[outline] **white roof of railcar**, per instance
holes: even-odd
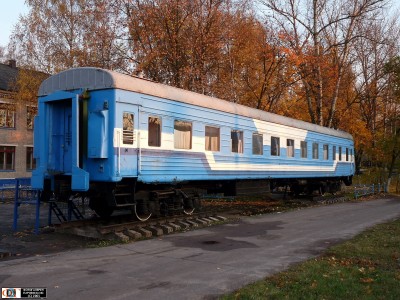
[[[113,88],[136,92],[153,96],[177,101],[225,112],[260,120],[279,124],[343,138],[348,139],[353,139],[349,133],[290,118],[219,99],[158,83],[148,80],[119,73],[113,71],[89,67],[83,67],[66,70],[50,77],[41,84],[39,91],[39,96],[46,96],[56,91],[82,89],[95,90],[108,89]]]

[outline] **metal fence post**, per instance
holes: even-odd
[[[13,230],[15,231],[17,230],[18,212],[18,208],[20,204],[19,201],[19,179],[16,179],[15,185],[15,189],[14,206],[14,211],[13,226]]]
[[[39,234],[40,232],[39,227],[40,229],[40,194],[38,190],[36,193],[36,214],[35,227],[35,231],[34,229],[35,234]]]
[[[50,200],[48,203],[49,207],[48,214],[48,226],[51,226],[52,224],[52,215],[53,205],[53,201]]]

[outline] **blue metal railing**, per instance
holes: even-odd
[[[6,201],[6,199],[13,199],[13,193],[15,189],[16,179],[0,179],[0,194],[1,200],[4,204]]]
[[[387,193],[387,187],[386,183],[380,184],[382,183],[377,183],[379,184],[361,185],[354,185],[354,197],[356,200],[360,197],[371,195],[379,193]]]
[[[13,225],[12,227],[15,232],[18,228],[19,206],[22,204],[34,204],[36,209],[35,226],[34,230],[35,234],[39,234],[40,218],[40,201],[39,194],[38,190],[32,189],[31,186],[31,178],[18,178],[14,179],[0,179],[0,187],[1,199],[3,203],[7,199],[14,199]]]

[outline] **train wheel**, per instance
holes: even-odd
[[[137,219],[143,222],[148,220],[152,215],[152,213],[145,201],[141,200],[140,200],[134,205],[133,212]]]
[[[183,210],[184,214],[189,215],[193,214],[193,213],[195,209],[193,202],[193,200],[189,198],[183,201]]]
[[[93,210],[94,210],[97,215],[102,218],[105,219],[109,218],[112,214],[114,210],[114,208],[107,205],[104,201],[99,198],[95,198],[91,197],[89,201],[89,207]]]
[[[104,206],[105,207],[100,207],[92,208],[96,213],[98,216],[104,219],[108,219],[112,214],[114,210],[112,207]]]

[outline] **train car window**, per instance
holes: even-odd
[[[319,147],[318,143],[313,143],[312,146],[312,158],[314,159],[318,159],[319,157]]]
[[[190,122],[175,120],[174,123],[174,148],[179,149],[191,149],[192,147],[192,123]]]
[[[351,148],[350,151],[351,161],[354,161],[353,151]]]
[[[271,155],[274,156],[280,156],[280,138],[278,137],[271,137]]]
[[[263,155],[263,134],[253,133],[252,144],[253,151],[253,155]]]
[[[336,160],[336,146],[333,146],[332,156],[333,160]]]
[[[159,147],[161,146],[161,118],[157,117],[149,117],[148,120],[148,146]]]
[[[237,153],[243,153],[243,131],[233,130],[231,132],[231,138],[232,152]]]
[[[287,157],[294,157],[294,140],[292,139],[287,139]]]
[[[346,148],[346,161],[349,161],[349,150],[350,149]]]
[[[342,147],[339,147],[339,161],[343,160],[342,159]]]
[[[300,142],[301,150],[301,158],[306,158],[308,157],[307,148],[307,143],[306,141],[302,141]]]
[[[329,148],[328,144],[324,144],[323,147],[323,156],[324,160],[329,160]]]
[[[208,151],[220,151],[220,128],[209,126],[205,126],[205,150]]]
[[[133,113],[123,112],[123,144],[127,144],[132,145],[134,142],[134,115]]]

